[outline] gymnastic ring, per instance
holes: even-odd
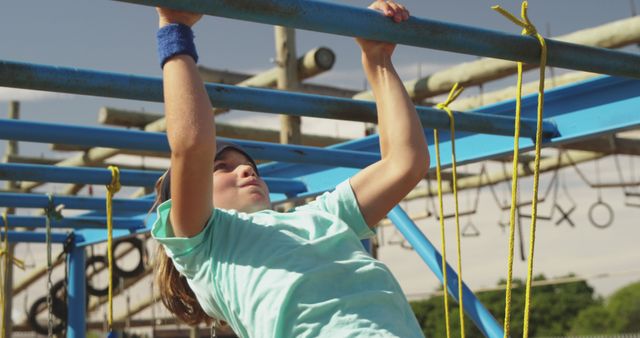
[[[37,320],[37,315],[43,310],[42,306],[46,311],[47,303],[47,297],[45,296],[36,300],[32,305],[28,313],[27,320],[30,326],[35,332],[45,336],[48,335],[48,325],[42,326]],[[57,335],[57,334],[61,333],[66,326],[66,320],[61,319],[56,316],[60,321],[58,324],[54,325],[52,329],[52,333]]]
[[[145,271],[145,267],[144,263],[145,253],[144,242],[140,239],[136,237],[132,237],[119,240],[114,243],[112,247],[112,253],[115,253],[117,247],[124,243],[128,243],[132,245],[138,252],[140,257],[139,261],[135,268],[130,270],[126,270],[119,267],[117,259],[115,260],[113,265],[114,271],[117,275],[126,278],[130,278],[135,277],[141,274]]]
[[[107,257],[99,255],[95,255],[88,258],[85,265],[86,285],[86,290],[88,294],[99,297],[108,296],[108,285],[101,289],[96,288],[91,284],[91,280],[86,273],[88,268],[96,264],[96,263],[101,264],[106,267],[108,267],[108,262]],[[114,288],[119,284],[119,277],[115,270],[112,277]]]
[[[591,205],[591,206],[588,213],[589,219],[593,226],[602,229],[609,227],[612,223],[614,219],[614,214],[613,210],[610,205],[600,200]],[[596,222],[593,215],[595,209],[599,206],[604,206],[607,211],[609,215],[609,217],[606,222],[600,223]]]

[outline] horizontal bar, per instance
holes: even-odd
[[[79,216],[77,217],[65,217],[59,220],[52,220],[51,225],[52,228],[60,228],[83,229],[87,228],[94,229],[106,229],[106,218],[103,216]],[[30,216],[8,215],[8,225],[12,227],[23,227],[42,228],[46,227],[46,217],[42,216]],[[127,217],[113,217],[113,223],[114,229],[118,229],[133,230],[144,227],[144,222],[140,220]],[[0,218],[0,226],[4,226],[4,221]]]
[[[0,193],[0,207],[27,208],[46,208],[49,204],[48,195],[36,194],[8,193]],[[106,199],[102,198],[67,196],[53,196],[54,205],[64,205],[64,209],[73,210],[87,210],[106,211]],[[123,199],[113,198],[113,210],[120,212],[138,212],[142,213],[150,210],[154,202],[153,200],[145,199]]]
[[[43,65],[39,65],[9,61],[0,61],[0,86],[30,89],[137,100],[163,102],[162,80],[157,78]],[[270,113],[377,123],[376,105],[372,102],[275,90],[232,86],[221,84],[207,83],[206,88],[210,99],[216,107]],[[456,130],[480,133],[512,136],[514,132],[514,118],[509,116],[495,116],[487,114],[470,113],[456,114],[455,124]],[[425,128],[449,129],[449,119],[448,114],[438,109],[427,107],[417,107],[420,120]],[[522,118],[521,123],[521,136],[531,138],[535,137],[536,123],[534,119]],[[543,125],[544,137],[553,137],[557,135],[556,126],[546,121]],[[278,158],[268,158],[273,160],[286,161]]]
[[[0,163],[0,180],[15,181],[36,181],[52,183],[65,183],[94,184],[105,185],[110,184],[112,177],[111,171],[103,168],[65,167],[29,164]],[[130,170],[122,169],[120,172],[120,181],[123,186],[154,186],[157,180],[163,173],[155,171]],[[288,179],[264,177],[264,180],[271,192],[278,193],[282,193],[291,195],[307,191],[306,186],[302,181]]]
[[[44,232],[17,231],[8,231],[8,242],[15,243],[45,243],[46,239],[46,236]],[[52,233],[51,238],[51,243],[65,243],[69,235],[65,233]],[[0,230],[0,240],[4,240],[5,232]],[[76,237],[76,241],[80,238]]]
[[[0,163],[0,180],[15,181],[37,181],[53,183],[70,183],[106,185],[111,183],[112,175],[110,170],[101,168],[63,167],[43,165],[29,164]],[[160,172],[121,169],[120,172],[120,181],[123,186],[154,186],[157,180],[163,174]]]
[[[155,132],[147,132],[117,128],[93,127],[7,119],[0,119],[0,139],[30,142],[53,143],[64,143],[95,147],[121,148],[138,150],[170,152],[166,134]],[[221,137],[217,139],[233,142],[241,146],[254,158],[287,162],[292,163],[307,163],[323,165],[330,163],[335,166],[361,168],[373,163],[380,159],[379,155],[374,153],[345,150],[331,150],[323,148],[297,145],[289,145],[264,142],[230,139]]]
[[[413,17],[403,24],[397,24],[375,11],[322,1],[304,0],[118,0],[121,1],[158,7],[165,7],[248,21],[348,36],[365,38],[439,50],[538,64],[540,52],[539,43],[535,38],[426,19]],[[554,40],[547,39],[549,66],[613,75],[640,78],[640,55],[578,45]],[[520,32],[520,27],[513,26],[513,32]],[[496,20],[505,20],[496,14]]]

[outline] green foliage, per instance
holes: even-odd
[[[582,310],[600,304],[599,300],[594,297],[593,290],[585,281],[538,286],[532,289],[532,296],[529,329],[529,336],[559,336],[568,333],[572,328],[573,323]],[[446,337],[443,297],[439,296],[422,301],[412,302],[412,306],[425,335],[429,337]],[[524,299],[525,290],[523,281],[514,279],[511,306],[511,336],[522,336],[523,327]],[[501,325],[504,321],[505,291],[489,291],[480,293],[476,296],[494,316]],[[450,309],[451,337],[460,336],[458,305],[450,296],[449,301]],[[482,337],[482,335],[472,322],[469,317],[465,317],[465,332],[467,337]],[[545,280],[544,276],[540,275],[533,279],[537,281]],[[504,284],[503,280],[498,284]]]
[[[617,332],[623,333],[626,332],[640,332],[640,282],[636,282],[620,289],[613,294],[609,299],[606,305],[606,308],[615,321],[613,326]]]
[[[615,333],[614,324],[614,319],[601,303],[587,308],[580,312],[576,319],[574,321],[571,329],[569,333],[571,335],[582,335],[605,334]]]

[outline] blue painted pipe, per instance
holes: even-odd
[[[0,193],[0,206],[4,207],[23,208],[45,208],[49,204],[47,195],[39,194],[7,193]],[[54,205],[64,205],[64,209],[75,210],[89,210],[106,211],[106,199],[102,198],[67,196],[53,196]],[[119,212],[133,212],[144,213],[151,209],[154,201],[147,199],[125,199],[113,198],[113,209]]]
[[[0,163],[0,180],[15,181],[39,181],[53,183],[64,183],[95,184],[106,185],[111,182],[112,175],[110,170],[101,168],[67,167],[62,167],[46,165],[6,163]],[[154,186],[157,179],[161,176],[162,172],[120,169],[120,181],[123,186]],[[302,181],[278,178],[267,178],[263,178],[272,192],[294,195],[307,190],[305,185]]]
[[[106,229],[106,218],[103,216],[79,216],[77,217],[65,217],[59,220],[52,220],[51,225],[52,228],[59,228],[82,229],[86,228],[101,229]],[[42,216],[32,216],[8,215],[7,217],[9,226],[14,227],[44,228],[46,225],[46,217]],[[118,229],[133,230],[144,227],[144,222],[141,220],[128,217],[113,217],[113,223],[114,229]],[[0,226],[4,226],[4,222],[0,217]]]
[[[68,257],[69,275],[67,291],[68,295],[67,336],[69,338],[86,338],[86,301],[86,285],[85,254],[84,247],[74,247]]]
[[[170,150],[166,134],[154,132],[146,132],[116,128],[78,126],[7,119],[0,119],[0,139],[47,143],[59,143],[89,146],[165,152],[169,153]],[[379,160],[380,156],[376,153],[347,150],[333,150],[316,147],[280,144],[264,142],[219,138],[221,140],[233,142],[241,146],[255,159],[263,159],[297,163],[307,163],[325,165],[329,163],[333,166],[362,168]]]
[[[321,1],[307,0],[118,0],[125,2],[178,9],[218,16],[273,25],[278,25],[308,30],[391,42],[413,46],[488,57],[539,64],[540,45],[535,38],[426,19],[413,17],[403,24],[396,24],[379,13],[370,10]],[[548,65],[556,67],[628,77],[640,78],[640,56],[633,54],[599,48],[589,47],[548,39]],[[505,20],[496,13],[496,20]],[[513,31],[520,31],[519,27],[514,26]]]
[[[431,270],[441,282],[443,281],[442,268],[442,257],[438,251],[403,210],[400,206],[395,206],[388,215],[389,219],[393,222],[404,237],[412,246]],[[475,296],[471,290],[463,282],[464,311],[469,316],[484,335],[485,337],[496,338],[504,338],[504,332],[502,328],[491,314]],[[448,291],[458,301],[458,278],[456,273],[447,263]]]
[[[45,243],[46,238],[46,234],[43,232],[17,231],[9,231],[5,233],[4,231],[0,231],[0,240],[4,240],[5,234],[8,234],[8,242],[15,243]],[[68,234],[62,233],[51,233],[51,239],[52,243],[65,243],[68,237]]]
[[[47,165],[6,163],[0,163],[0,180],[17,181],[38,181],[54,183],[63,183],[96,184],[105,185],[110,184],[112,177],[111,170],[100,168],[66,167],[60,167]],[[120,172],[120,181],[123,186],[154,186],[159,176],[161,176],[162,172],[156,172],[137,170],[122,169]]]
[[[62,67],[58,67],[8,61],[0,61],[0,86],[31,89],[147,101],[163,102],[162,79],[156,78]],[[264,89],[241,87],[210,83],[205,86],[210,99],[216,107],[271,113],[377,123],[376,103],[349,99]],[[512,136],[514,132],[514,118],[510,117],[473,113],[456,114],[456,130],[488,134]],[[427,107],[417,107],[419,117],[424,127],[449,130],[449,119],[448,114],[438,109]],[[521,122],[521,136],[531,138],[535,136],[536,120],[523,118]],[[557,130],[551,122],[545,122],[542,127],[546,138],[557,135]],[[281,160],[274,156],[267,159]]]

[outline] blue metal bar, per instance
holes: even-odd
[[[111,181],[112,175],[110,170],[101,168],[67,167],[61,167],[45,165],[5,163],[0,163],[0,180],[17,181],[39,181],[53,183],[71,183],[108,185]],[[163,174],[161,172],[121,169],[120,172],[120,180],[122,185],[127,186],[154,186],[156,181]],[[307,190],[305,185],[302,181],[278,178],[271,178],[265,177],[264,180],[273,192],[293,195]]]
[[[86,146],[92,146],[138,150],[169,152],[170,150],[166,134],[114,128],[79,126],[7,119],[0,119],[0,139],[34,142],[53,143],[62,143]],[[253,141],[218,138],[222,140],[233,142],[241,146],[254,158],[297,163],[310,163],[322,165],[329,163],[335,166],[354,167],[364,167],[379,160],[379,155],[374,153],[362,152],[347,150],[329,150],[324,148],[296,145],[290,145]]]
[[[44,208],[48,206],[49,200],[47,195],[39,194],[7,193],[0,193],[0,206],[4,207],[23,208]],[[67,196],[53,196],[54,205],[64,205],[64,209],[75,210],[89,210],[106,211],[106,199],[102,198]],[[144,213],[151,209],[154,201],[147,199],[125,199],[113,198],[113,208],[118,212],[133,212]]]
[[[86,297],[85,252],[83,247],[74,247],[68,256],[69,276],[67,292],[68,292],[67,338],[86,338]]]
[[[106,229],[106,218],[103,216],[80,216],[76,217],[65,217],[59,220],[52,220],[51,224],[52,228],[61,228],[82,229],[87,228]],[[46,217],[42,216],[34,216],[8,215],[8,222],[9,226],[14,227],[44,228],[46,225]],[[121,229],[132,230],[144,227],[144,222],[140,220],[129,218],[131,217],[113,217],[114,227],[116,229]],[[0,226],[4,226],[4,221],[0,218]]]
[[[544,143],[544,147],[556,147],[566,143],[640,127],[640,115],[637,110],[640,105],[640,80],[604,76],[579,83],[553,88],[545,92],[545,118],[556,125],[560,136]],[[470,163],[513,154],[513,136],[509,137],[456,132],[456,159],[458,164]],[[310,194],[315,194],[317,186],[322,191],[327,189],[326,185],[316,184],[315,180],[322,181],[323,177],[336,176],[336,180],[344,180],[355,172],[344,168],[327,169],[326,167],[285,163],[270,163],[261,167],[261,174],[274,177],[299,177],[306,182]],[[337,145],[333,147],[358,151],[373,151],[380,146],[377,134]],[[515,104],[515,100],[510,100],[480,108],[477,112],[494,115],[512,115]],[[449,132],[442,130],[440,134],[442,162],[443,169],[451,165],[450,151]],[[523,96],[522,105],[522,115],[530,117],[536,116],[537,94]],[[520,144],[521,152],[532,150],[534,145],[531,139],[521,139]],[[432,133],[427,133],[429,152],[435,154]],[[435,168],[435,160],[431,164]]]
[[[19,242],[28,243],[45,243],[46,238],[46,234],[43,232],[17,231],[9,231],[6,233],[4,231],[0,231],[0,240],[4,240],[4,236],[8,233],[8,242],[15,243],[21,243]],[[51,238],[52,243],[65,243],[69,235],[65,233],[52,233]]]
[[[163,102],[162,82],[161,78],[156,78],[43,65],[39,65],[9,61],[0,61],[0,86],[41,90],[126,99]],[[263,89],[240,87],[210,83],[205,86],[210,99],[218,107],[271,113],[377,123],[376,103],[349,99]],[[456,130],[500,135],[513,135],[514,119],[510,116],[499,117],[472,113],[465,113],[455,116]],[[449,119],[446,112],[428,107],[417,107],[418,114],[425,128],[449,129]],[[521,136],[534,138],[536,127],[535,119],[521,119]],[[558,134],[555,127],[552,123],[545,122],[542,128],[546,137],[552,137]],[[271,156],[269,159],[280,160]]]
[[[388,215],[389,218],[412,246],[431,270],[441,282],[443,281],[442,268],[442,257],[433,245],[417,227],[401,207],[395,206]],[[484,335],[485,337],[496,338],[503,338],[504,332],[502,328],[491,314],[475,296],[469,288],[463,282],[464,311],[474,322]],[[458,301],[458,278],[456,273],[447,263],[448,291]]]
[[[110,184],[112,177],[111,170],[100,168],[66,167],[61,167],[46,165],[3,163],[0,166],[0,180],[17,181],[38,181],[54,183],[63,183],[96,184],[105,185]],[[123,186],[154,186],[157,180],[162,174],[162,172],[158,172],[122,169],[120,172],[120,181]]]
[[[178,9],[242,20],[355,37],[360,37],[414,46],[523,62],[534,64],[539,64],[540,47],[536,39],[513,34],[506,34],[501,32],[413,17],[401,25],[396,24],[374,11],[315,0],[171,0],[119,0],[125,2]],[[614,75],[640,78],[640,56],[628,53],[584,46],[548,39],[548,65],[558,67]],[[496,13],[496,20],[501,20]]]

